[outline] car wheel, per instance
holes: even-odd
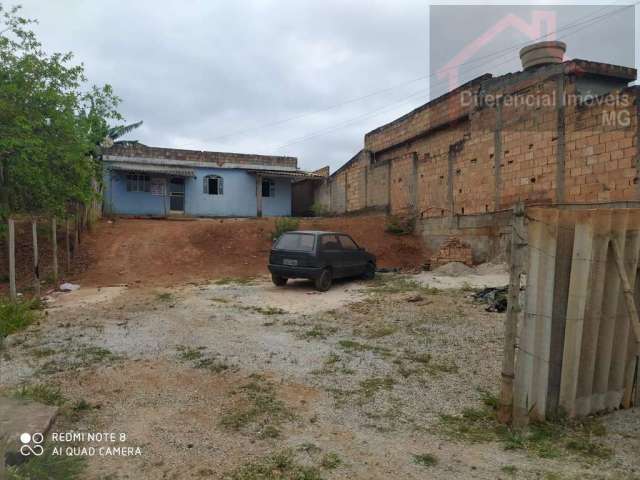
[[[370,280],[374,279],[376,271],[376,266],[372,263],[368,263],[365,268],[365,269],[363,273],[363,278],[366,280]]]
[[[324,269],[319,277],[315,281],[315,287],[317,291],[325,292],[329,290],[331,286],[332,282],[332,272],[328,269]]]
[[[275,285],[280,287],[286,285],[288,279],[287,278],[272,274],[271,279],[272,277],[272,281],[274,284]]]

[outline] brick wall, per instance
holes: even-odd
[[[415,213],[425,218],[487,213],[508,209],[519,200],[531,203],[594,202],[628,200],[640,200],[638,138],[637,87],[624,87],[635,75],[635,70],[583,61],[574,61],[529,72],[521,72],[492,79],[484,76],[366,135],[364,141],[365,149],[344,165],[323,187],[332,191],[331,210],[336,213],[383,206],[393,213]],[[631,99],[630,103],[619,102],[609,105],[556,101],[566,96],[584,93],[584,71],[593,76],[617,97]],[[462,95],[480,92],[486,94],[508,94],[514,101],[463,106]],[[555,98],[554,103],[530,105],[523,101],[532,98]],[[612,114],[617,122],[613,126],[604,123]]]

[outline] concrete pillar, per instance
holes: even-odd
[[[557,120],[557,142],[556,165],[556,203],[565,203],[565,77],[562,73],[558,78],[556,84],[556,98]]]
[[[260,174],[256,174],[256,193],[257,209],[256,216],[258,217],[262,217],[262,177]]]
[[[498,101],[496,107],[496,124],[494,134],[494,180],[495,184],[494,189],[494,211],[498,211],[500,207],[501,185],[501,174],[502,152],[502,129],[503,125],[502,112],[502,105],[500,101]]]

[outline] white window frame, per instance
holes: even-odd
[[[151,179],[150,175],[143,174],[137,173],[126,173],[126,191],[132,193],[150,193],[150,187]]]

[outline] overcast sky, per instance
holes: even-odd
[[[329,164],[333,171],[362,148],[365,133],[428,101],[429,50],[430,36],[428,2],[415,0],[359,1],[331,0],[224,1],[122,0],[22,0],[24,15],[40,20],[36,29],[47,51],[74,51],[77,61],[84,62],[89,79],[95,84],[110,83],[123,101],[120,109],[129,122],[144,120],[144,126],[128,137],[153,146],[298,156],[300,168],[312,170]],[[586,32],[566,39],[569,46],[568,56],[606,61],[613,47],[604,34],[590,36]],[[438,42],[446,42],[469,30],[465,25],[490,24],[496,13],[460,11],[459,22],[437,31]],[[519,68],[515,49],[511,63],[499,62],[505,55],[477,63],[464,72],[472,77],[486,72],[501,73]],[[515,44],[513,35],[504,36],[478,55],[486,54]],[[433,78],[432,89],[438,91],[443,82]]]

